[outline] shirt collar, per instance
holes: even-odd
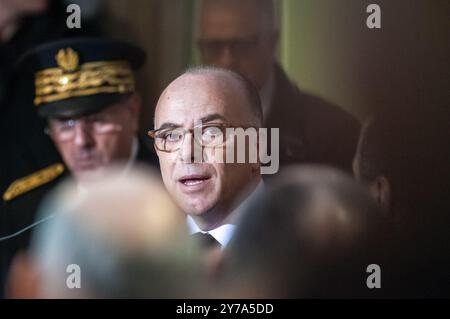
[[[230,214],[225,222],[220,226],[212,230],[206,232],[201,230],[190,215],[187,216],[187,223],[190,234],[194,234],[199,232],[204,233],[208,233],[221,244],[222,248],[226,247],[231,238],[233,234],[237,224],[242,215],[248,208],[250,204],[258,195],[264,191],[264,183],[261,178],[261,180],[253,192],[234,210]]]

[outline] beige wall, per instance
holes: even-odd
[[[300,87],[313,92],[337,103],[362,119],[371,111],[383,106],[394,107],[398,104],[419,105],[425,107],[431,104],[442,104],[449,103],[449,75],[448,60],[450,55],[449,44],[449,33],[450,1],[443,0],[428,1],[424,0],[338,0],[283,0],[281,54],[283,64],[292,78],[297,82]],[[369,30],[366,26],[366,6],[371,3],[375,3],[381,6],[382,29],[378,30]]]

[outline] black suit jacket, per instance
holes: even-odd
[[[275,69],[275,91],[270,110],[265,120],[265,128],[280,128],[280,166],[296,163],[315,163],[333,166],[351,172],[351,164],[355,152],[360,130],[360,125],[358,121],[339,107],[320,98],[300,91],[288,78],[282,69],[276,64]]]

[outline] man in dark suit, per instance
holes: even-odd
[[[248,78],[259,90],[262,102],[265,127],[280,129],[280,165],[305,162],[326,164],[350,171],[360,127],[358,121],[337,106],[312,95],[300,91],[290,80],[276,61],[276,50],[278,39],[278,33],[275,21],[274,4],[272,0],[203,0],[200,8],[198,32],[198,44],[201,55],[202,63],[230,69]]]
[[[26,176],[21,176],[10,184],[2,194],[1,237],[12,235],[32,224],[35,219],[35,212],[43,196],[58,183],[62,176],[70,175],[81,188],[84,182],[100,179],[111,165],[123,165],[125,172],[138,160],[157,166],[156,156],[151,148],[147,147],[138,136],[138,119],[141,102],[139,95],[135,91],[135,81],[133,72],[145,62],[145,54],[141,49],[122,42],[98,38],[71,38],[42,45],[28,52],[21,60],[18,72],[22,74],[24,81],[30,80],[35,85],[34,105],[39,115],[47,120],[47,132],[65,163],[56,163]],[[9,264],[11,258],[17,250],[27,248],[30,232],[26,231],[20,234],[0,241],[3,267]],[[30,131],[30,136],[37,133]]]

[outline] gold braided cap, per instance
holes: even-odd
[[[119,93],[121,94],[134,92],[135,88],[135,82],[132,69],[128,61],[100,61],[84,63],[80,65],[78,53],[70,47],[65,49],[60,49],[55,57],[58,67],[50,68],[39,71],[35,75],[35,95],[34,104],[37,106],[44,103],[49,103],[73,97],[79,97],[92,95],[102,93]]]

